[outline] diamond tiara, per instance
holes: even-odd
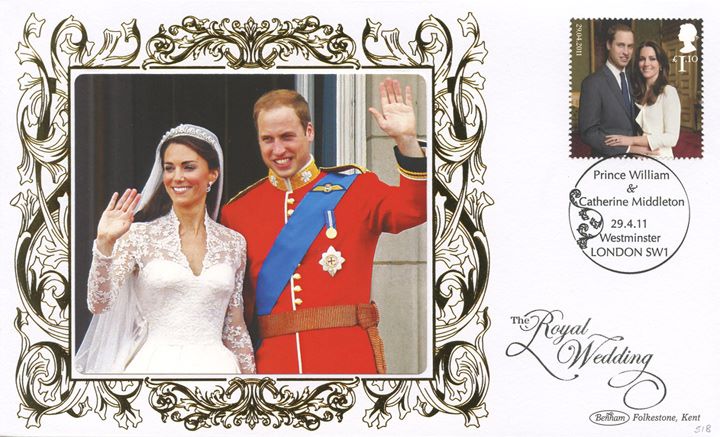
[[[170,139],[179,136],[191,136],[204,141],[213,146],[219,147],[219,140],[215,134],[204,128],[189,124],[182,124],[171,129],[165,133],[159,144],[163,144]]]

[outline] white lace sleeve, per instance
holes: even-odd
[[[242,260],[235,276],[235,287],[231,298],[228,307],[223,328],[222,340],[226,347],[232,351],[235,355],[242,373],[256,373],[253,347],[248,330],[245,323],[243,311],[244,308],[242,294],[244,274],[245,272],[245,246],[243,241],[241,249]]]
[[[98,250],[96,240],[93,244],[93,257],[88,279],[87,301],[88,307],[93,314],[103,313],[111,307],[117,296],[119,290],[137,265],[136,256],[139,250],[137,239],[133,227],[131,230],[116,242],[111,256],[105,256]]]

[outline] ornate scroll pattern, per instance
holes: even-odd
[[[582,222],[576,230],[580,236],[576,241],[579,247],[583,250],[587,248],[587,241],[598,236],[602,231],[604,227],[604,222],[602,214],[598,211],[594,209],[582,206],[578,203],[578,199],[582,196],[581,190],[575,188],[569,193],[569,198],[572,205],[578,209],[577,214],[581,217]]]
[[[344,415],[355,403],[355,395],[353,390],[359,383],[358,378],[349,383],[332,382],[322,384],[310,390],[307,386],[300,395],[286,387],[278,387],[275,380],[269,378],[257,379],[245,379],[235,378],[230,380],[227,388],[217,386],[214,390],[202,392],[198,389],[192,390],[185,386],[174,382],[165,382],[161,383],[145,382],[151,388],[150,405],[160,413],[163,422],[169,418],[174,421],[183,422],[186,428],[191,431],[220,425],[226,428],[240,426],[244,421],[252,430],[258,423],[275,428],[283,426],[316,430],[322,422],[334,420],[342,421]]]
[[[488,383],[488,366],[483,349],[483,337],[490,324],[487,308],[482,307],[489,267],[488,243],[482,224],[482,213],[485,207],[493,204],[492,198],[482,190],[485,167],[481,157],[481,145],[486,125],[486,109],[483,97],[484,79],[479,70],[487,53],[474,16],[470,14],[458,21],[464,36],[471,40],[467,49],[457,62],[453,75],[453,43],[449,29],[443,22],[431,16],[420,24],[407,50],[402,46],[398,29],[381,30],[381,24],[368,20],[362,38],[364,53],[371,62],[378,65],[419,66],[434,66],[434,150],[436,158],[434,183],[435,267],[434,300],[436,308],[435,332],[436,338],[434,362],[436,371],[433,381],[366,381],[364,387],[374,406],[366,411],[364,420],[368,426],[382,428],[392,418],[391,410],[396,408],[401,420],[413,409],[424,416],[432,416],[439,412],[463,415],[467,426],[479,426],[479,419],[487,415],[484,402]]]
[[[289,61],[293,55],[301,56],[306,60],[314,59],[321,65],[350,66],[359,67],[359,62],[354,58],[355,44],[352,38],[345,34],[341,25],[334,29],[329,25],[321,25],[317,17],[311,16],[290,21],[281,21],[275,18],[270,21],[264,20],[257,24],[251,17],[244,23],[227,19],[212,21],[189,16],[184,19],[181,25],[172,25],[167,29],[162,25],[158,33],[149,39],[146,48],[150,59],[143,61],[143,67],[155,65],[175,65],[191,59],[198,59],[201,55],[209,56],[217,62],[225,59],[228,67],[235,69],[244,68],[271,68],[279,61]]]
[[[16,279],[22,308],[18,308],[14,326],[21,337],[21,344],[16,383],[21,402],[17,417],[26,419],[26,427],[40,426],[43,416],[66,413],[75,417],[82,416],[92,409],[104,419],[109,406],[116,410],[114,418],[122,428],[140,422],[139,411],[130,407],[140,390],[139,382],[85,382],[70,380],[69,336],[69,197],[68,161],[69,145],[69,68],[73,66],[123,66],[132,62],[139,52],[139,35],[134,21],[123,24],[121,30],[105,30],[103,44],[95,53],[83,25],[71,16],[54,27],[50,40],[49,62],[41,57],[38,47],[45,21],[32,14],[26,22],[22,39],[16,52],[19,63],[26,68],[18,82],[22,93],[17,112],[17,125],[23,156],[18,169],[22,190],[10,202],[21,211],[21,225],[15,250]]]
[[[22,402],[17,416],[26,419],[26,426],[39,426],[44,415],[67,414],[77,418],[92,410],[105,420],[109,411],[122,429],[141,423],[140,411],[133,407],[144,386],[149,388],[149,405],[161,414],[161,419],[183,422],[187,430],[218,426],[289,426],[315,430],[325,421],[338,420],[356,403],[354,389],[360,381],[323,383],[296,393],[270,379],[235,379],[207,391],[174,382],[128,381],[74,381],[70,379],[69,305],[70,293],[68,278],[69,234],[68,193],[69,67],[136,65],[141,42],[134,19],[117,30],[105,30],[102,47],[95,52],[83,25],[71,17],[56,25],[51,38],[49,63],[42,59],[34,45],[40,38],[44,21],[30,15],[17,54],[20,64],[29,68],[18,81],[23,94],[18,107],[18,130],[23,149],[23,160],[18,168],[21,185],[25,187],[11,202],[21,211],[22,221],[15,253],[17,283],[22,304],[14,323],[23,343],[18,361],[17,388]],[[435,284],[436,324],[435,377],[433,381],[364,381],[363,387],[374,404],[363,419],[369,426],[384,427],[396,407],[402,420],[412,408],[426,417],[440,412],[464,415],[466,424],[477,426],[486,413],[484,403],[489,375],[481,341],[490,321],[482,304],[488,275],[488,248],[482,223],[482,210],[494,201],[482,190],[484,169],[479,150],[485,130],[486,108],[481,94],[485,80],[478,72],[486,53],[475,18],[470,13],[460,24],[464,36],[473,39],[451,75],[453,49],[450,30],[433,16],[421,23],[407,51],[400,46],[399,30],[381,31],[380,24],[369,21],[363,36],[363,48],[368,61],[381,66],[434,66],[435,180]],[[181,24],[164,28],[147,42],[148,58],[142,66],[184,64],[208,54],[215,63],[225,61],[230,68],[270,68],[299,56],[323,65],[358,67],[353,39],[343,33],[342,27],[321,26],[315,16],[289,21],[238,22],[225,19],[217,23],[188,16]],[[381,36],[386,46],[381,56],[369,47]]]

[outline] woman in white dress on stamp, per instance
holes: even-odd
[[[95,316],[76,356],[78,369],[83,373],[105,373],[162,374],[255,373],[253,349],[243,316],[242,286],[246,260],[246,245],[244,237],[216,222],[222,190],[222,151],[217,137],[206,129],[191,125],[180,125],[166,133],[158,145],[154,167],[141,195],[134,189],[114,194],[99,221],[88,282],[88,306]]]
[[[660,45],[653,41],[646,41],[636,48],[632,78],[632,86],[635,100],[639,110],[636,121],[642,131],[642,135],[634,136],[611,135],[606,137],[606,144],[612,146],[629,146],[628,152],[663,158],[673,158],[672,148],[678,143],[680,129],[681,103],[676,88],[668,84],[669,61],[667,55]]]

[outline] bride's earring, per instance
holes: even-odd
[[[212,186],[213,182],[209,182],[208,186],[206,191],[209,192],[211,191]]]

